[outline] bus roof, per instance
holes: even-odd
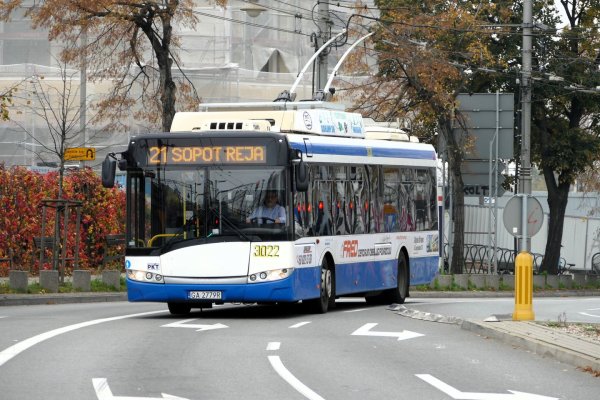
[[[361,114],[345,111],[342,104],[319,101],[275,101],[273,102],[222,103],[212,103],[200,104],[198,112],[176,112],[170,132],[194,131],[198,132],[211,131],[268,131],[326,136],[397,141],[419,142],[416,137],[411,137],[402,130],[396,127],[375,122],[369,118],[363,118]]]

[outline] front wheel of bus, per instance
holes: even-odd
[[[187,304],[183,303],[177,303],[169,302],[168,305],[169,312],[173,315],[182,315],[189,314],[191,310],[191,306]]]
[[[322,314],[327,312],[330,307],[333,308],[333,304],[335,301],[334,287],[335,287],[334,275],[326,259],[323,259],[321,267],[320,298],[319,298],[308,301],[309,306],[313,312]]]

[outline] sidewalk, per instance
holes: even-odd
[[[528,321],[496,321],[492,322],[469,320],[464,320],[460,328],[474,332],[482,336],[494,338],[506,343],[526,349],[544,357],[550,357],[562,362],[584,369],[590,368],[600,374],[600,343],[578,337]]]
[[[533,321],[512,321],[512,315],[495,316],[484,320],[464,319],[419,311],[414,309],[410,309],[403,305],[390,305],[389,309],[404,317],[442,323],[457,324],[463,329],[473,332],[483,337],[494,338],[510,345],[528,350],[544,357],[549,357],[568,364],[584,369],[591,369],[596,373],[600,373],[600,342],[578,336],[545,326]],[[599,295],[598,290],[592,295]],[[429,294],[429,292],[421,292],[420,294]],[[578,293],[575,295],[591,295]],[[537,292],[536,297],[541,297]],[[414,297],[425,297],[418,295]],[[472,292],[471,297],[475,297]],[[448,294],[453,292],[444,292]]]

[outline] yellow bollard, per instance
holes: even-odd
[[[533,257],[529,252],[522,251],[515,257],[515,306],[513,314],[513,320],[533,320],[535,318],[532,305],[533,281]]]

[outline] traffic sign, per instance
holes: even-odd
[[[83,147],[78,148],[68,148],[65,150],[64,157],[65,161],[95,161],[96,150],[95,148]]]
[[[513,127],[514,123],[514,95],[510,93],[482,93],[470,94],[462,93],[457,96],[458,109],[463,118],[461,122],[456,121],[453,131],[456,138],[460,138],[467,134],[472,137],[473,141],[465,152],[465,159],[483,160],[490,158],[490,143],[493,139],[498,128],[498,158],[508,159],[514,157],[514,151],[513,147],[514,135]]]
[[[513,196],[507,203],[503,211],[503,220],[505,227],[511,235],[517,237],[522,235],[522,219],[523,197],[522,195],[518,196]],[[541,203],[535,198],[535,197],[527,196],[527,236],[530,237],[538,233],[543,223],[544,215]]]
[[[489,191],[489,175],[490,165],[489,160],[464,160],[461,164],[461,173],[463,180],[465,196],[490,196],[494,194],[493,191]],[[504,195],[505,190],[502,186],[506,179],[504,175],[500,173],[506,168],[506,164],[502,161],[498,161],[498,172],[494,183],[497,183],[497,195],[500,196]]]

